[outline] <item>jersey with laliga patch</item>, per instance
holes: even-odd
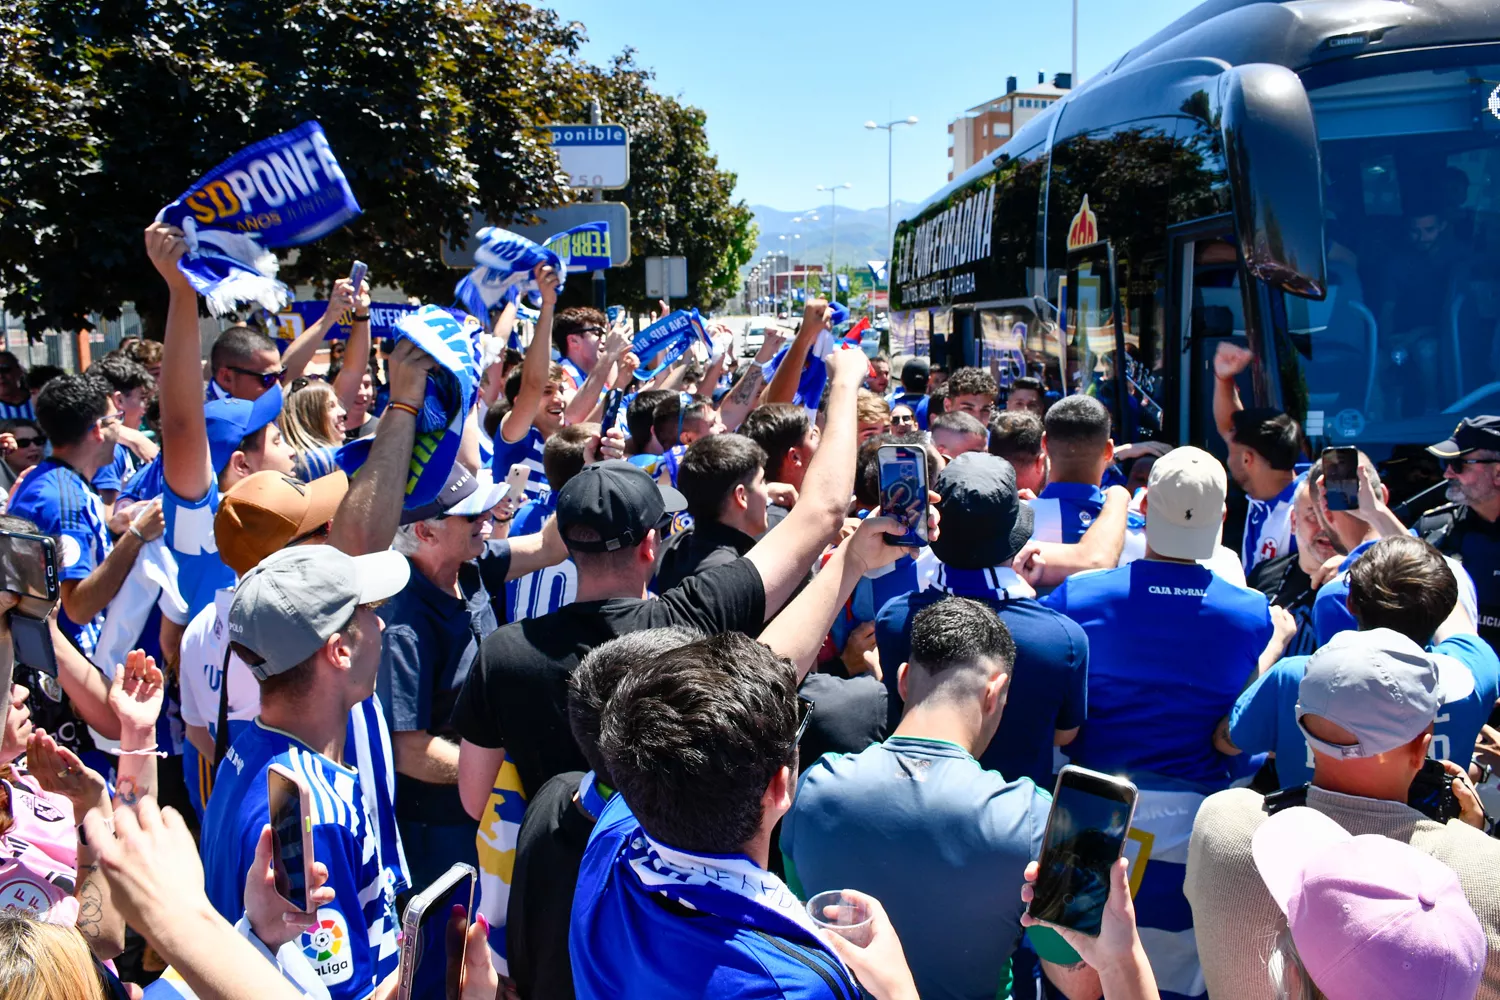
[[[369,815],[359,773],[317,753],[290,735],[254,721],[234,743],[219,770],[203,828],[201,851],[205,860],[206,888],[210,901],[225,918],[236,922],[244,911],[243,888],[263,826],[268,822],[266,773],[270,764],[279,763],[299,778],[311,794],[313,857],[327,867],[335,899],[313,915],[299,945],[334,1000],[362,1000],[397,967],[395,895],[383,863],[377,818]]]
[[[220,504],[220,493],[217,483],[212,483],[203,498],[196,501],[184,500],[166,484],[162,497],[166,540],[177,561],[180,593],[188,603],[189,620],[214,601],[215,594],[221,589],[234,587],[236,578],[234,572],[224,564],[218,552],[214,529],[214,520]]]
[[[1290,519],[1296,489],[1306,479],[1304,473],[1299,475],[1271,500],[1249,499],[1241,555],[1244,570],[1247,575],[1260,562],[1296,551],[1295,537],[1291,530]]]
[[[59,539],[57,554],[59,582],[80,581],[88,577],[109,556],[113,546],[107,527],[107,515],[98,493],[75,469],[58,459],[49,457],[42,460],[17,487],[9,502],[8,512],[36,523],[39,533]],[[57,617],[62,630],[87,656],[92,654],[104,624],[103,610],[87,622],[77,623],[69,618],[64,607],[59,603]]]
[[[493,438],[494,452],[491,461],[492,474],[496,483],[505,481],[512,466],[516,464],[524,464],[529,471],[525,492],[527,499],[538,499],[550,490],[542,460],[545,438],[535,427],[531,427],[519,442],[506,442],[501,431]]]

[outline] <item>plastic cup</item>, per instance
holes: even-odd
[[[837,934],[859,947],[867,947],[873,939],[872,912],[866,903],[850,894],[848,890],[831,890],[816,894],[807,903],[808,912],[816,926]]]

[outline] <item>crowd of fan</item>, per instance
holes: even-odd
[[[0,474],[10,494],[0,528],[54,537],[62,595],[51,618],[57,677],[12,662],[8,617],[22,599],[0,590],[0,678],[8,689],[0,754],[0,996],[54,1000],[132,995],[242,998],[392,996],[403,906],[458,861],[480,873],[461,996],[489,997],[1146,998],[1500,998],[1500,850],[1482,800],[1499,750],[1496,585],[1478,567],[1500,559],[1500,418],[1471,418],[1434,448],[1455,501],[1411,529],[1394,514],[1374,463],[1361,455],[1358,509],[1334,510],[1293,418],[1242,406],[1234,380],[1254,359],[1228,345],[1215,357],[1215,419],[1229,459],[1156,441],[1115,444],[1109,408],[1088,393],[1053,399],[1042,380],[843,349],[809,358],[830,317],[821,301],[741,366],[723,328],[707,361],[692,354],[643,381],[626,331],[592,308],[556,309],[558,275],[538,269],[542,300],[527,343],[514,303],[494,317],[480,393],[442,492],[421,508],[403,503],[432,359],[407,340],[376,350],[367,285],[335,284],[325,318],[288,344],[239,325],[202,344],[197,297],[177,268],[182,233],[153,223],[145,248],[171,291],[163,343],[133,339],[76,375],[0,357]],[[1136,818],[1096,938],[1027,915],[1059,765],[1069,761],[1135,782]],[[316,912],[297,912],[275,891],[266,785],[270,765],[287,766],[312,788]],[[879,448],[894,443],[925,452],[930,493],[928,545],[899,548],[880,509]],[[805,901],[844,889],[874,914],[863,945],[816,927]],[[1432,818],[1407,802],[1427,758],[1442,760],[1459,816]],[[1240,552],[1221,544],[1231,476],[1249,499]],[[374,439],[353,479],[338,469],[341,445]],[[353,330],[320,375],[326,334],[346,314]],[[821,400],[797,395],[807,365],[827,371]]]

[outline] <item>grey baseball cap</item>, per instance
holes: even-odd
[[[404,555],[388,551],[353,557],[329,545],[292,547],[274,553],[244,575],[238,583],[229,617],[230,639],[254,655],[259,663],[246,662],[259,681],[291,669],[311,658],[329,637],[345,627],[358,606],[384,600],[403,590],[410,576],[410,564]]]
[[[1295,710],[1298,724],[1313,749],[1338,759],[1367,758],[1399,748],[1417,737],[1434,721],[1442,705],[1465,698],[1474,690],[1474,677],[1467,667],[1452,657],[1428,652],[1404,634],[1385,629],[1341,632],[1314,653],[1307,662]],[[1317,715],[1357,736],[1355,744],[1335,745],[1314,737],[1302,722],[1305,715]]]

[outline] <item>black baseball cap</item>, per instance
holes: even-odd
[[[931,368],[929,360],[924,357],[912,357],[904,363],[900,376],[903,386],[920,387],[925,388],[929,381]]]
[[[961,569],[983,569],[1009,563],[1030,538],[1033,530],[1033,511],[1018,498],[1015,470],[1007,460],[981,452],[969,452],[956,457],[940,473],[933,488],[939,495],[938,509],[941,516],[941,532],[930,544],[935,556],[946,565]]]
[[[682,511],[687,505],[685,497],[675,488],[660,485],[639,467],[622,460],[607,460],[587,466],[570,480],[559,493],[557,504],[558,529],[569,549],[586,552],[608,552],[639,545],[664,516]],[[571,536],[576,527],[588,528],[599,535],[598,540],[578,541]]]
[[[1430,446],[1427,450],[1433,455],[1442,459],[1459,457],[1479,449],[1500,451],[1500,416],[1482,415],[1463,419],[1448,440]]]

